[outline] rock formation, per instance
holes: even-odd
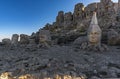
[[[64,28],[68,28],[73,26],[72,19],[73,21],[73,17],[71,12],[67,12],[69,13],[65,13],[64,18]]]
[[[84,11],[84,7],[83,3],[79,3],[75,5],[74,13],[73,14],[73,18],[74,22],[77,22],[84,18],[84,14],[85,16]]]
[[[19,36],[18,34],[13,34],[11,42],[12,45],[16,46],[18,44],[18,40]]]
[[[20,44],[29,44],[29,36],[25,34],[21,34],[20,37]]]
[[[51,36],[49,31],[47,30],[40,30],[39,33],[39,45],[43,47],[49,47],[51,40]]]
[[[57,26],[63,26],[64,20],[64,12],[63,11],[59,11],[58,14],[58,16],[56,18],[56,22]]]
[[[2,39],[2,44],[6,46],[12,45],[11,44],[11,40],[8,38],[4,38],[6,39]]]
[[[108,32],[108,44],[111,45],[117,45],[117,41],[119,37],[119,35],[114,29],[110,29]]]

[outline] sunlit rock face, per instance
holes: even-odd
[[[13,34],[11,44],[13,45],[17,45],[18,44],[18,40],[19,36],[18,34]]]
[[[101,41],[101,30],[98,24],[97,17],[96,18],[96,13],[94,12],[90,26],[88,30],[88,40],[89,44],[97,46],[95,45],[99,45],[100,47]]]

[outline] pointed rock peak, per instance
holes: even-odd
[[[98,24],[97,17],[96,16],[96,12],[94,12],[93,15],[92,19],[91,24]]]

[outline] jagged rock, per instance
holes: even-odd
[[[51,42],[51,36],[49,30],[40,30],[39,33],[39,46],[42,47],[40,46],[44,47],[45,45],[45,47],[49,47],[49,46]]]
[[[81,32],[85,32],[87,28],[83,23],[78,23],[77,26],[77,30]]]
[[[35,44],[35,39],[29,39],[29,44],[31,45],[35,45],[36,43]]]
[[[12,45],[16,46],[18,44],[18,40],[19,36],[18,34],[13,34],[11,42]]]
[[[92,17],[94,11],[96,11],[97,7],[97,3],[90,3],[92,4],[88,4],[86,8],[85,6],[85,12],[87,19]]]
[[[56,22],[58,26],[62,26],[64,22],[64,12],[63,11],[59,11],[58,14],[58,16],[56,18]]]
[[[20,44],[29,44],[29,36],[25,34],[21,34],[20,37]]]
[[[4,38],[6,39],[2,39],[2,43],[3,45],[7,45],[7,46],[11,44],[11,40],[8,38]]]
[[[114,29],[110,29],[108,32],[108,36],[107,34],[108,40],[108,44],[111,45],[116,45],[117,43],[118,38],[118,34]]]
[[[64,28],[68,28],[72,27],[72,23],[73,17],[71,12],[67,12],[69,13],[65,13],[64,18]]]
[[[84,18],[84,7],[83,3],[79,3],[77,4],[76,4],[74,9],[73,18],[74,22],[78,21]]]

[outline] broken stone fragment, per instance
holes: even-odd
[[[11,44],[11,40],[8,38],[4,38],[6,39],[2,39],[2,43],[3,45],[7,45],[7,46]]]

